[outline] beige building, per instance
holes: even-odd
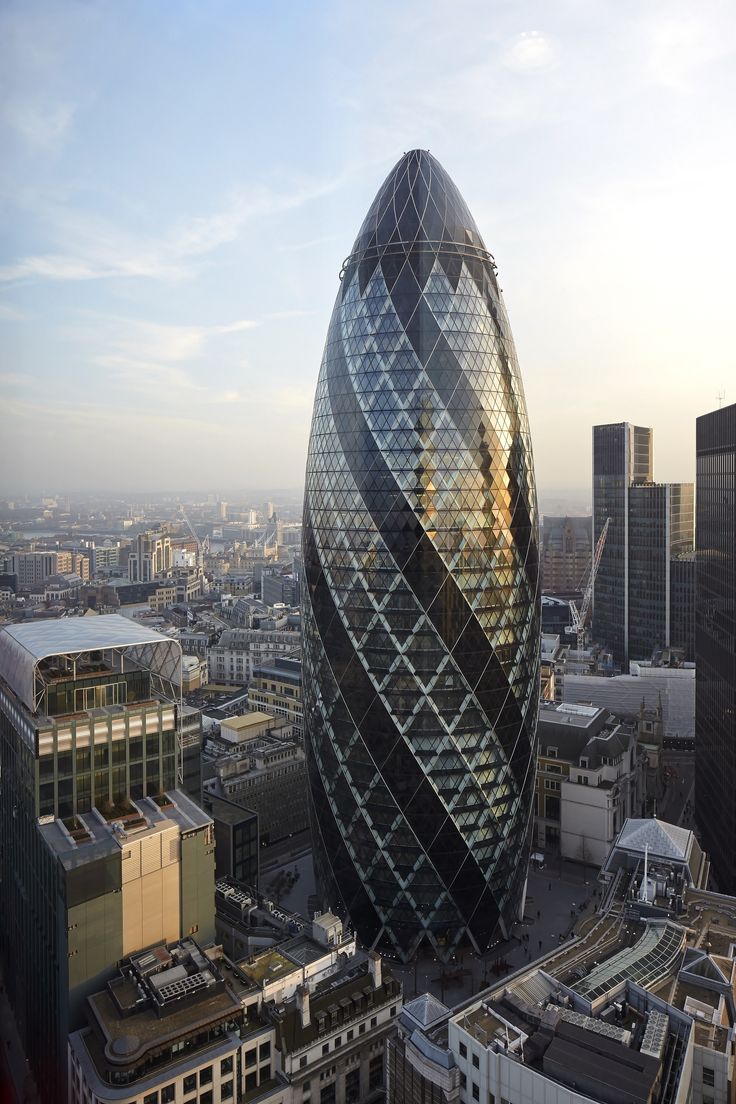
[[[164,532],[145,531],[137,536],[128,558],[128,577],[131,582],[148,582],[170,573],[173,565],[173,557],[170,536]]]
[[[303,744],[303,709],[300,658],[288,657],[277,657],[272,661],[261,664],[254,668],[248,690],[248,698],[249,708],[266,712],[284,718],[292,724],[294,740],[299,744]]]
[[[22,590],[35,590],[49,578],[64,574],[78,574],[83,582],[88,582],[90,577],[90,564],[89,557],[79,552],[67,550],[57,550],[55,551],[31,551],[12,553],[8,559],[8,572],[18,575],[18,587]]]

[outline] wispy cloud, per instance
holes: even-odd
[[[34,381],[32,377],[25,373],[0,373],[0,387],[5,387],[20,388],[32,385]]]
[[[73,120],[76,108],[73,103],[54,103],[36,98],[28,99],[20,99],[12,96],[5,99],[1,112],[3,121],[35,150],[48,153],[57,151],[61,147]]]
[[[161,280],[174,280],[189,277],[196,271],[196,260],[235,240],[249,222],[298,208],[336,190],[343,181],[342,175],[304,184],[284,193],[261,186],[238,195],[220,211],[207,215],[190,217],[175,224],[166,234],[159,236],[136,235],[121,229],[105,219],[67,207],[58,209],[48,208],[43,213],[51,221],[51,234],[62,247],[57,251],[25,256],[0,268],[0,283],[36,279],[74,281],[123,277],[142,277]]]
[[[26,313],[13,305],[0,303],[0,320],[9,321],[25,321],[28,317]]]

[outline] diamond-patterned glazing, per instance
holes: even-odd
[[[408,960],[425,938],[443,959],[466,937],[481,952],[508,929],[518,910],[526,869],[532,813],[539,675],[539,609],[537,509],[529,428],[517,359],[491,256],[455,186],[435,159],[423,150],[405,155],[381,187],[345,264],[317,385],[306,475],[304,526],[304,665],[305,723],[317,871],[321,892],[334,909],[347,912],[364,943],[381,945]]]

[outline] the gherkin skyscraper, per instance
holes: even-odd
[[[363,942],[410,958],[426,938],[443,959],[464,939],[481,952],[506,931],[518,912],[525,879],[533,809],[539,670],[539,612],[537,508],[530,437],[519,367],[492,259],[459,192],[438,162],[424,150],[405,153],[377,194],[344,267],[318,379],[307,465],[304,522],[304,673],[305,719],[317,877],[323,901],[349,916]]]

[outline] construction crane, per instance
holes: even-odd
[[[611,518],[607,517],[598,539],[587,580],[585,584],[582,602],[579,611],[574,599],[569,603],[572,620],[572,625],[567,628],[566,632],[577,635],[577,651],[581,652],[584,646],[586,622],[589,614],[592,601],[594,583],[600,563]]]
[[[179,505],[180,514],[186,525],[197,546],[198,568],[200,574],[203,574],[204,566],[204,559],[205,545],[199,537],[190,520],[182,502]],[[205,540],[208,545],[208,539],[206,536]]]

